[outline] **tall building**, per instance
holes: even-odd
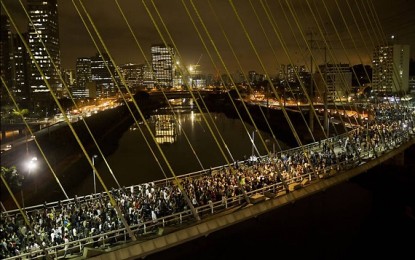
[[[10,23],[7,16],[1,14],[0,21],[0,74],[5,80],[7,85],[11,87],[11,83],[12,79],[11,75],[12,63],[12,57],[11,52],[12,54],[12,37],[10,27]],[[9,95],[6,93],[2,93],[2,94]]]
[[[59,96],[62,89],[62,84],[60,81],[59,76],[61,63],[60,56],[60,48],[57,0],[51,0],[47,1],[41,0],[27,0],[29,17],[33,23],[33,27],[29,22],[28,28],[29,40],[29,47],[36,61],[50,86],[52,91]],[[34,61],[32,60],[31,65],[30,86],[34,101],[38,104],[46,100],[50,100],[50,92],[41,74],[36,67]],[[58,69],[58,72],[53,66],[52,61]]]
[[[0,72],[15,100],[21,108],[27,108],[28,106],[27,102],[30,98],[28,71],[30,62],[26,49],[21,39],[18,35],[11,32],[10,23],[7,16],[2,15],[0,23]],[[1,88],[2,106],[11,102],[10,97],[5,88]],[[27,40],[27,33],[23,33],[22,35],[26,42]]]
[[[292,83],[297,82],[297,77],[296,73],[298,73],[298,66],[296,65],[288,64],[286,68],[287,68],[286,74],[286,78],[289,83]]]
[[[215,81],[214,79],[214,75],[210,73],[209,73],[206,78],[206,85],[209,86],[214,86]]]
[[[304,84],[308,82],[309,82],[309,72],[306,70],[306,66],[304,65],[302,65],[298,67],[298,73],[299,81],[303,83]]]
[[[134,89],[138,88],[138,87],[143,85],[144,69],[144,64],[135,64],[130,63],[126,64],[120,65],[120,70],[125,82],[129,88]]]
[[[152,45],[151,48],[152,67],[156,84],[161,87],[173,87],[173,79],[175,74],[174,71],[174,65],[175,55],[173,47],[162,44]]]
[[[187,84],[193,88],[205,88],[206,86],[206,80],[202,74],[200,70],[200,65],[196,64],[191,64],[188,69],[189,75],[188,83]]]
[[[77,58],[76,65],[76,83],[78,87],[85,87],[86,83],[91,81],[92,77],[91,72],[91,58],[85,57],[79,57],[81,58]]]
[[[30,106],[31,96],[32,94],[30,90],[30,77],[29,79],[30,71],[30,66],[31,60],[21,39],[16,33],[12,37],[13,54],[12,57],[12,85],[11,85],[17,101],[21,107],[26,107],[26,108]],[[28,33],[23,34],[23,38],[27,40],[28,38]]]
[[[409,45],[393,44],[383,46],[379,46],[375,48],[373,56],[372,87],[375,92],[389,94],[399,92],[408,92],[409,72],[409,63],[410,47]]]
[[[116,86],[115,82],[112,77],[118,82],[118,76],[116,72],[115,68],[110,60],[108,55],[104,53],[102,56],[98,53],[93,57],[91,57],[91,79],[92,83],[96,86],[96,97],[111,97],[115,95],[117,91],[116,90]]]
[[[291,83],[297,83],[301,81],[302,83],[306,82],[304,78],[307,76],[307,72],[305,66],[306,65],[297,66],[299,65],[288,64],[286,65],[282,64],[281,63],[280,68],[278,75],[280,81],[285,81]]]
[[[408,89],[408,93],[410,93],[415,94],[415,76],[410,76],[409,81]]]
[[[256,71],[249,71],[248,74],[248,79],[250,84],[252,85],[256,84],[257,80],[257,75]]]
[[[340,99],[345,99],[351,93],[352,85],[352,73],[349,64],[341,64],[332,64],[320,65],[319,67],[322,74],[316,73],[318,76],[316,80],[318,91],[317,96],[320,96],[321,98],[325,91],[326,91],[328,101],[332,101]]]
[[[77,98],[84,98],[89,97],[89,91],[87,88],[87,84],[91,82],[91,59],[89,58],[81,57],[76,59],[75,72],[75,82],[71,84],[71,91],[72,97]]]
[[[1,15],[0,20],[0,73],[1,77],[5,80],[6,85],[12,93],[13,92],[12,63],[13,63],[12,56],[12,36],[10,27],[10,23],[8,17],[4,15]],[[3,106],[12,104],[11,99],[8,92],[5,87],[2,86],[0,89],[1,104]]]
[[[221,74],[220,79],[221,85],[225,87],[230,86],[232,86],[232,81],[230,75],[229,75],[225,73],[223,74]]]
[[[143,84],[146,88],[150,89],[154,88],[155,84],[155,80],[154,80],[152,68],[144,64],[141,64],[140,67],[140,69],[143,74]]]

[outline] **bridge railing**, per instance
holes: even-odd
[[[70,203],[74,203],[77,201],[87,202],[91,202],[103,196],[107,198],[107,193],[98,193],[82,196],[77,196],[73,198],[57,201],[31,206],[24,208],[26,213],[30,213],[45,208],[59,210],[61,206]],[[281,155],[286,154],[291,154],[300,151],[314,151],[321,148],[321,142],[316,142],[305,145],[303,149],[298,147],[287,150],[279,152],[271,157],[275,158],[281,158]],[[190,173],[178,176],[179,180],[191,177],[193,178],[198,177],[209,175],[213,173],[221,171],[223,169],[227,169],[228,165],[224,166],[219,166]],[[171,177],[169,178],[152,182],[155,186],[159,186],[170,185],[175,182],[175,178]],[[352,130],[337,137],[326,139],[322,142],[330,142],[338,145],[337,139],[349,136],[356,130]],[[15,209],[2,213],[8,215],[20,214],[19,209]],[[125,189],[133,191],[137,191],[140,185],[144,184],[139,184],[126,187]],[[370,155],[371,150],[367,150],[360,153],[361,157]],[[265,160],[270,159],[269,155],[266,155],[258,157],[259,160]],[[352,162],[349,159],[347,162],[340,162],[338,166],[346,166],[344,165]],[[248,159],[239,163],[247,164],[251,161]],[[324,171],[333,166],[332,165],[320,171]],[[309,175],[316,175],[314,174],[306,173]],[[290,183],[288,180],[288,184]]]
[[[82,254],[83,247],[99,247],[101,248],[110,247],[120,243],[126,243],[131,240],[125,228],[121,228],[113,231],[93,235],[63,244],[47,247],[46,250],[50,256],[59,257],[65,255],[65,251],[69,254]],[[282,182],[268,185],[261,188],[254,190],[232,197],[226,197],[221,200],[209,203],[195,208],[197,213],[203,218],[222,212],[231,208],[240,206],[245,204],[245,196],[251,197],[257,194],[261,194],[265,196],[272,194],[276,195],[281,192],[286,192],[285,188]],[[186,223],[189,225],[196,223],[193,215],[190,210],[186,210],[178,213],[137,224],[130,225],[130,228],[139,239],[148,239],[154,237],[162,229],[168,227],[175,228],[182,228]],[[286,180],[287,184],[297,183],[304,179],[314,180],[325,173],[330,174],[326,177],[331,177],[331,174],[338,174],[338,171],[330,171],[333,166],[329,166],[317,173],[311,172]],[[42,249],[37,249],[8,259],[15,259],[28,258],[32,259],[43,258],[45,254]],[[358,159],[348,162],[341,162],[335,166],[343,170],[351,167],[359,161]]]
[[[88,201],[92,201],[102,196],[106,196],[106,193],[96,193],[82,196],[78,196],[74,198],[64,199],[59,201],[49,202],[42,205],[42,204],[26,207],[24,211],[29,212],[46,207],[51,208],[57,208],[61,204],[71,203],[77,200]],[[289,154],[294,153],[298,151],[305,151],[316,150],[317,147],[320,147],[322,142],[334,142],[339,139],[353,134],[356,130],[355,129],[338,136],[326,139],[321,142],[315,142],[304,145],[303,148],[299,147],[296,147],[276,153],[275,156],[280,158],[282,154]],[[224,168],[228,168],[228,165],[222,165],[220,166],[212,167],[208,169],[204,169],[190,173],[184,174],[177,177],[180,179],[191,177],[200,176],[210,174],[219,171]],[[170,177],[165,179],[152,181],[155,186],[162,186],[167,184],[171,184],[175,179],[174,177]],[[129,189],[137,190],[139,186],[144,184],[138,184],[130,186],[124,188]],[[256,158],[261,159],[265,159],[269,158],[269,155],[263,155]],[[8,211],[9,214],[17,213],[18,209]],[[243,161],[239,163],[247,163],[250,159]]]
[[[362,158],[369,160],[376,155],[373,147],[368,147],[361,151],[359,155],[346,161],[341,161],[326,167],[315,172],[309,171],[301,175],[285,179],[285,184],[281,182],[276,182],[254,190],[246,191],[245,194],[240,193],[232,197],[224,197],[216,201],[209,201],[208,204],[195,207],[196,211],[202,218],[222,212],[234,207],[244,206],[246,203],[245,197],[252,198],[255,194],[260,194],[266,197],[273,196],[287,192],[286,185],[299,184],[295,187],[304,187],[315,181],[323,178],[327,178],[339,174],[364,162]],[[83,247],[107,246],[111,246],[115,244],[128,242],[130,239],[125,228],[94,235],[90,234],[86,237],[60,245],[50,246],[46,248],[47,252],[56,256],[62,255],[66,252],[77,253],[81,253]],[[130,228],[139,239],[148,239],[157,234],[161,228],[171,227],[172,228],[181,228],[183,225],[196,223],[194,216],[188,208],[181,212],[161,217],[143,222],[130,225]],[[68,199],[30,207],[23,209],[29,214],[33,212],[44,208],[53,209],[59,211],[63,204],[77,203],[77,201],[88,202],[107,195],[106,193],[100,193]],[[320,149],[321,143],[315,142],[302,147],[280,152],[272,156],[263,156],[257,157],[261,160],[271,160],[277,158],[281,158],[282,153],[287,154],[305,150],[314,151]],[[229,166],[219,166],[207,170],[203,170],[188,174],[180,175],[179,179],[200,177],[205,175],[209,175],[226,168]],[[41,257],[43,253],[42,249],[36,249],[26,253],[22,253],[15,257],[9,259],[15,259],[25,257],[32,258]],[[339,138],[344,138],[351,135],[355,129],[338,137],[330,138],[323,141],[333,143],[335,148],[339,148]],[[157,186],[170,185],[175,182],[175,177],[152,182]],[[409,138],[409,132],[399,133],[395,146],[397,146]],[[2,217],[9,216],[15,216],[21,214],[16,210],[2,212]],[[386,147],[378,148],[378,152],[385,152],[395,147]],[[125,188],[135,192],[139,185],[135,185]],[[248,160],[240,162],[248,165],[253,162]],[[304,185],[303,180],[308,180]]]
[[[74,203],[76,200],[85,202],[92,201],[103,196],[107,196],[107,193],[98,193],[96,194],[92,194],[58,201],[50,202],[42,205],[42,204],[26,207],[25,210],[28,213],[41,209],[45,208],[58,208],[62,205],[69,203]],[[294,153],[300,150],[303,151],[314,151],[321,147],[321,142],[316,142],[305,145],[303,148],[296,147],[288,150],[278,152],[274,157],[280,159],[282,154],[289,154]],[[227,165],[225,166],[219,166],[190,173],[178,176],[178,180],[190,177],[199,177],[205,175],[211,174],[220,170],[228,167]],[[338,145],[338,139],[343,138],[352,134],[357,130],[353,130],[339,136],[331,138],[326,139],[322,142],[328,142]],[[175,180],[175,178],[171,177],[166,179],[153,181],[155,186],[160,186],[172,184]],[[368,149],[360,153],[360,157],[369,156],[371,152],[373,152],[371,148]],[[124,189],[136,191],[141,184],[140,184],[127,187]],[[12,214],[19,214],[19,209],[15,209],[3,213]],[[269,159],[269,155],[259,156],[258,159],[263,160]],[[245,161],[241,161],[240,163],[248,163],[249,159]],[[344,164],[341,161],[340,164]]]
[[[122,243],[126,243],[132,240],[124,227],[119,229],[82,238],[62,244],[45,248],[47,255],[58,258],[66,254],[82,254],[84,247],[98,248],[107,248]],[[197,223],[190,209],[171,215],[140,223],[130,225],[131,231],[141,240],[149,239],[160,234],[158,233],[167,227],[174,228],[183,228],[184,225],[189,225]],[[225,197],[218,201],[212,202],[211,200],[207,205],[203,205],[195,208],[202,219],[236,207],[246,205],[245,196],[250,197],[259,194],[266,196],[270,194],[276,195],[281,192],[286,192],[285,188],[282,182],[278,182],[261,188],[246,192],[245,194],[239,194],[233,197]],[[25,258],[36,259],[43,258],[45,254],[43,249],[38,248],[7,259],[18,259]],[[286,180],[287,184],[296,183],[304,179],[316,180],[321,173],[310,172],[305,174]],[[329,166],[322,170],[328,172],[333,167]],[[337,166],[347,166],[344,161]]]

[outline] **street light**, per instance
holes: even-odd
[[[29,176],[30,176],[32,171],[37,167],[37,157],[32,157],[30,161],[28,162]],[[37,193],[37,182],[35,177],[35,193]]]
[[[32,157],[27,163],[26,165],[28,170],[28,175],[30,176],[32,171],[37,167],[37,157]],[[25,206],[23,191],[23,186],[24,178],[22,179],[21,188],[21,193],[22,203],[23,209]],[[37,192],[37,187],[36,178],[35,181],[35,192]]]
[[[95,154],[92,156],[93,173],[93,178],[94,190],[94,194],[96,194],[96,185],[95,170],[94,171],[95,166],[94,168],[95,162],[95,158],[96,158],[99,156]]]
[[[28,163],[27,165],[29,170],[29,172],[35,168],[36,168],[37,158],[38,157],[33,157]]]

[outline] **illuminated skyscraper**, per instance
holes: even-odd
[[[154,74],[154,78],[157,86],[164,87],[169,87],[173,86],[174,68],[174,50],[171,46],[167,46],[160,44],[162,45],[152,45],[151,48],[152,66]]]
[[[0,75],[5,79],[7,84],[11,86],[11,63],[12,65],[11,57],[12,59],[11,50],[11,35],[10,24],[8,19],[6,15],[1,15],[0,18]]]
[[[141,85],[143,84],[143,69],[144,65],[142,64],[135,64],[130,63],[126,64],[120,65],[120,70],[128,87],[131,88],[136,88]]]
[[[30,66],[30,59],[25,47],[20,37],[15,34],[12,38],[13,53],[12,64],[12,83],[11,87],[16,99],[20,104],[21,106],[26,107],[30,104],[31,96],[30,86],[29,82]],[[27,41],[28,36],[26,32],[24,35],[23,33],[23,38]]]
[[[113,65],[109,58],[108,54],[102,52],[102,57],[98,52],[95,56],[91,57],[91,78],[92,82],[96,85],[96,93],[97,97],[112,97],[118,92],[116,86],[115,81],[119,86],[119,78]],[[113,76],[114,78],[116,81],[113,80]]]
[[[29,40],[29,46],[31,51],[45,78],[49,84],[53,92],[59,96],[62,89],[62,85],[59,79],[59,72],[55,70],[52,61],[60,72],[61,61],[60,56],[59,25],[58,24],[58,11],[57,0],[28,0],[27,2],[29,15],[33,23],[33,27],[29,22],[28,28]],[[31,65],[30,86],[33,98],[36,103],[38,103],[51,98],[50,91],[45,83],[42,75],[36,67],[34,62],[32,60]]]
[[[27,101],[30,97],[28,78],[29,59],[23,43],[20,37],[16,34],[11,33],[10,23],[7,16],[1,16],[0,45],[0,65],[1,75],[4,79],[9,89],[14,96],[15,101],[19,103],[21,107],[27,107]],[[2,104],[9,103],[11,99],[8,92],[2,87]],[[26,42],[27,40],[27,33],[23,33],[22,35]]]
[[[399,92],[408,92],[409,72],[409,59],[410,45],[390,44],[385,46],[378,46],[374,51],[372,68],[373,66],[372,81],[373,90],[379,93],[385,93],[387,94]]]
[[[76,87],[77,93],[85,93],[84,96],[90,96],[88,95],[87,94],[86,87],[87,83],[91,82],[92,81],[91,68],[91,58],[81,57],[77,58],[76,65]]]

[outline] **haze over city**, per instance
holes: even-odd
[[[314,53],[317,63],[324,63],[324,40],[336,55],[336,61],[327,54],[327,61],[332,63],[371,64],[372,48],[385,40],[380,38],[379,31],[370,32],[374,27],[382,31],[386,37],[395,36],[394,42],[411,45],[411,57],[414,58],[415,42],[415,3],[409,0],[351,1],[183,1],[176,0],[168,1],[109,1],[95,0],[82,2],[109,49],[117,64],[132,63],[145,63],[145,59],[137,46],[131,33],[120,11],[124,14],[147,58],[150,59],[150,45],[164,43],[152,20],[156,23],[167,43],[172,43],[163,27],[166,26],[182,58],[182,62],[187,65],[199,63],[201,69],[205,74],[225,71],[215,50],[210,43],[212,39],[228,70],[232,73],[240,69],[225,38],[227,38],[245,71],[253,70],[264,73],[237,17],[239,16],[268,73],[272,75],[276,73],[280,64],[294,63],[300,65],[309,63],[310,57],[307,44],[314,40]],[[60,41],[62,68],[73,69],[77,58],[93,56],[97,52],[72,1],[58,1]],[[28,22],[18,1],[5,0],[5,4],[11,11],[19,26],[21,32],[27,31]],[[89,27],[93,31],[78,1],[76,5],[87,22]],[[373,39],[361,38],[368,33],[374,35]],[[207,37],[201,22],[202,20],[211,38]],[[193,21],[203,38],[203,43],[194,27]],[[203,44],[207,45],[211,56],[206,51]],[[289,57],[284,51],[282,42],[287,49]],[[377,20],[383,28],[375,27]],[[271,26],[270,19],[274,21],[275,27]],[[301,26],[301,30],[297,28],[297,23]]]

